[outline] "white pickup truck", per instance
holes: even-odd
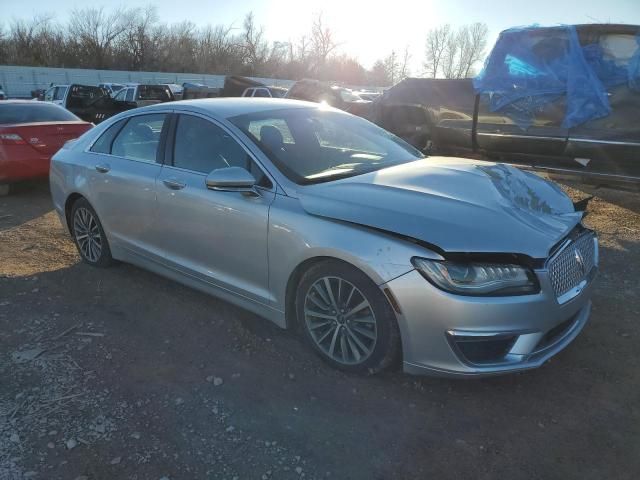
[[[244,97],[253,97],[276,98],[283,98],[287,91],[287,88],[277,87],[257,86],[245,89],[241,96]]]

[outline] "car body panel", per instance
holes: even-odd
[[[587,322],[591,306],[590,295],[593,284],[592,280],[580,295],[562,306],[558,305],[555,297],[550,294],[547,272],[541,271],[537,272],[542,284],[541,292],[535,295],[500,297],[489,300],[483,297],[462,297],[442,291],[425,282],[421,275],[415,270],[386,284],[402,307],[402,313],[397,317],[401,333],[405,370],[411,373],[432,373],[446,375],[474,376],[489,373],[503,373],[537,367],[572,341]],[[471,333],[483,333],[488,334],[523,333],[531,336],[535,345],[544,334],[563,322],[577,315],[576,327],[565,337],[559,339],[550,349],[543,352],[522,352],[526,357],[524,361],[512,364],[480,366],[467,364],[456,355],[447,340],[445,332],[457,329]]]
[[[300,195],[302,205],[308,213],[373,227],[400,234],[432,244],[450,252],[495,252],[523,254],[536,258],[545,258],[553,246],[559,241],[581,220],[582,214],[574,211],[573,205],[564,193],[538,177],[508,166],[488,163],[484,164],[467,160],[443,157],[422,160],[351,178],[303,188]]]
[[[238,192],[214,191],[208,189],[205,183],[206,175],[169,166],[164,166],[158,182],[157,202],[158,210],[162,212],[162,224],[157,225],[161,248],[167,260],[176,269],[186,270],[190,275],[194,275],[265,304],[274,303],[268,288],[268,266],[267,243],[269,208],[276,194],[272,191],[261,189],[259,195],[248,195]],[[164,181],[177,182],[185,186],[177,190],[165,186]]]

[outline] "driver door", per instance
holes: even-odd
[[[265,304],[269,304],[267,245],[269,207],[275,198],[274,185],[248,153],[229,132],[207,118],[193,114],[179,114],[167,147],[167,156],[158,181],[159,235],[169,265],[187,275]],[[229,191],[216,191],[208,189],[205,183],[206,176],[213,170],[231,166],[241,167],[250,171],[256,179],[258,195]]]

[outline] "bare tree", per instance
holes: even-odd
[[[153,48],[152,41],[152,31],[158,21],[157,7],[150,5],[143,9],[134,9],[131,13],[129,21],[129,27],[123,36],[123,41],[125,49],[129,51],[130,59],[130,68],[137,70],[141,70],[146,63],[147,57]]]
[[[384,65],[387,77],[392,85],[393,84],[396,83],[398,75],[399,64],[398,63],[398,58],[395,50],[392,50],[390,54],[384,59]]]
[[[426,42],[425,60],[424,65],[426,75],[436,79],[440,70],[443,56],[450,36],[451,28],[450,24],[445,24],[430,30],[427,35]]]
[[[70,35],[79,44],[80,50],[86,52],[86,60],[99,69],[107,66],[107,60],[116,41],[130,26],[130,11],[117,9],[108,14],[103,7],[97,8],[92,7],[84,9],[74,9],[71,13],[68,29]]]
[[[429,31],[427,37],[424,67],[427,75],[435,78],[441,75],[446,78],[466,78],[473,74],[475,65],[483,58],[487,44],[488,28],[486,24],[480,23],[462,26],[456,30],[452,29],[450,25],[443,25]]]
[[[210,25],[203,28],[200,32],[198,45],[196,53],[196,64],[200,66],[203,71],[216,72],[236,72],[241,68],[242,62],[242,58],[239,45],[237,44],[232,35],[233,26],[218,25],[214,27]]]
[[[399,69],[399,80],[402,80],[410,76],[410,70],[409,63],[411,59],[411,56],[408,44],[405,48],[402,59]]]
[[[307,77],[357,84],[368,82],[368,78],[380,78],[375,83],[381,85],[390,83],[383,63],[377,63],[371,73],[367,72],[355,58],[337,54],[339,45],[330,26],[321,13],[314,15],[309,33],[293,41],[285,42],[267,40],[263,28],[259,27],[253,14],[248,13],[237,35],[233,25],[210,25],[200,28],[189,22],[159,24],[157,8],[151,5],[143,8],[111,9],[90,6],[72,11],[68,20],[62,24],[55,23],[51,17],[39,15],[27,20],[15,20],[10,25],[0,23],[0,63],[23,65],[204,73],[233,73],[296,79]],[[393,51],[390,74],[395,82],[408,74],[409,53],[406,49],[403,55]]]
[[[488,39],[488,28],[486,24],[477,22],[464,28],[464,39],[462,42],[460,57],[460,77],[467,78],[474,74],[474,66],[481,61],[485,55]]]
[[[334,38],[332,30],[324,24],[322,11],[316,15],[316,16],[313,22],[311,34],[311,48],[314,59],[314,63],[313,68],[317,71],[321,69],[325,64],[329,56],[337,49],[338,45]]]
[[[268,47],[267,43],[264,39],[263,27],[256,27],[253,12],[249,12],[245,17],[243,24],[243,30],[241,42],[244,54],[244,60],[248,67],[251,74],[255,74],[265,62],[268,54]]]

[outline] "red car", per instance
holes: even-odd
[[[94,126],[90,123],[83,121],[70,112],[55,104],[35,101],[8,100],[0,102],[0,195],[8,193],[10,184],[29,179],[48,177],[49,171],[50,159],[67,141],[78,137]]]

